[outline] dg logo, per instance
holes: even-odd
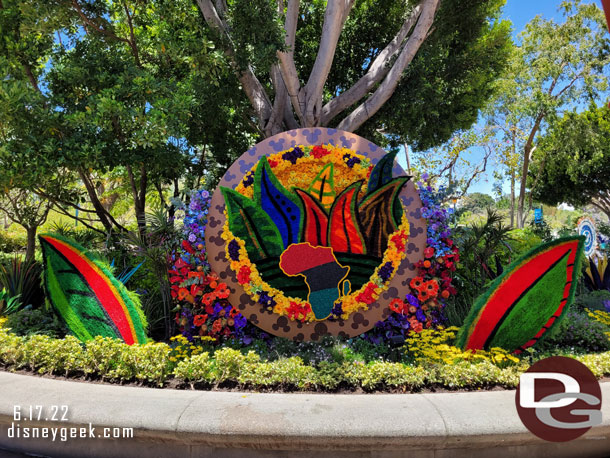
[[[600,385],[592,372],[583,364],[572,358],[556,356],[544,359],[531,366],[528,371],[521,375],[516,394],[516,407],[521,420],[528,430],[541,439],[554,442],[565,442],[576,439],[587,432],[592,427],[602,423],[602,397]]]

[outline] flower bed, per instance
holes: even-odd
[[[425,330],[408,338],[405,344],[394,349],[394,355],[398,355],[398,361],[381,360],[355,352],[348,342],[337,341],[330,347],[315,344],[305,344],[293,350],[308,356],[291,356],[279,347],[269,351],[266,344],[238,348],[223,347],[218,349],[194,344],[181,336],[174,339],[171,346],[164,343],[151,343],[129,346],[118,340],[99,337],[83,344],[71,335],[62,340],[40,335],[21,337],[11,333],[8,328],[0,328],[0,363],[7,371],[26,370],[41,374],[75,377],[119,383],[133,382],[158,387],[188,387],[202,389],[228,388],[246,390],[325,391],[355,390],[408,392],[426,389],[478,389],[499,386],[512,389],[517,385],[520,375],[534,361],[547,354],[517,358],[500,349],[493,349],[489,352],[464,352],[450,344],[455,336],[455,328],[440,330]],[[575,357],[590,368],[597,377],[610,374],[610,352]]]

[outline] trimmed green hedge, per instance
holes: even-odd
[[[373,391],[377,390],[414,391],[426,388],[473,389],[495,386],[514,388],[518,383],[519,375],[530,366],[523,360],[507,367],[499,367],[489,360],[463,361],[452,364],[425,362],[414,365],[378,360],[366,364],[360,361],[322,362],[314,366],[306,365],[300,357],[281,358],[273,361],[264,361],[253,351],[245,353],[229,348],[219,349],[212,354],[205,352],[172,362],[172,349],[165,343],[152,343],[129,346],[116,339],[98,337],[84,344],[70,335],[61,340],[42,335],[22,337],[0,328],[0,365],[9,370],[29,370],[42,374],[85,377],[117,382],[138,382],[149,385],[163,386],[171,381],[173,386],[183,385],[200,388],[233,387],[256,390],[265,389],[333,391],[340,389]],[[610,352],[575,357],[590,368],[598,378],[610,373]]]

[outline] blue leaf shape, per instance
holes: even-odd
[[[367,195],[371,194],[392,180],[392,174],[394,161],[398,151],[386,154],[376,165],[372,171],[368,182]]]
[[[267,161],[266,157],[262,157],[257,165],[254,182],[254,197],[255,201],[269,216],[276,226],[281,236],[285,249],[291,244],[300,242],[303,218],[303,211],[300,200],[289,192],[284,187],[277,179],[273,173]]]

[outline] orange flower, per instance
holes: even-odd
[[[222,326],[222,322],[220,319],[216,319],[218,320],[215,320],[212,326],[212,331],[216,333],[217,333],[221,330]]]
[[[446,299],[450,296],[450,294],[448,290],[443,290],[441,294],[442,297]]]
[[[434,280],[430,280],[424,284],[425,291],[427,292],[430,297],[436,297],[438,293],[439,286],[437,282]]]
[[[419,276],[414,278],[413,278],[410,283],[410,287],[415,290],[419,291],[423,288],[424,282],[423,277]]]
[[[389,305],[390,309],[396,313],[400,313],[400,314],[404,313],[405,304],[404,303],[401,299],[397,298],[396,298],[391,301]]]
[[[225,299],[229,297],[230,293],[230,291],[227,286],[226,283],[220,283],[215,291],[218,298],[223,299]]]
[[[188,289],[186,288],[180,288],[178,292],[178,299],[180,300],[184,300],[189,293]]]
[[[425,268],[430,268],[431,264],[432,263],[428,260],[425,260],[423,264]]]
[[[212,293],[207,293],[202,296],[202,303],[205,305],[209,305],[216,299],[216,295],[213,291]]]
[[[207,313],[206,315],[195,315],[194,320],[194,325],[198,327],[204,325],[208,317]]]
[[[418,295],[418,300],[422,303],[426,301],[430,298],[428,292],[424,289],[420,291]]]

